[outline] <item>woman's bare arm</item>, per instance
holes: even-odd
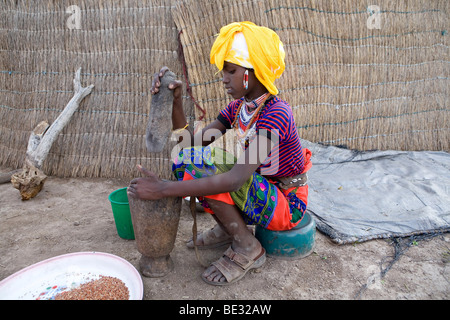
[[[165,181],[161,180],[154,174],[143,168],[139,168],[146,177],[133,179],[130,184],[129,191],[130,195],[149,200],[155,200],[168,197],[203,196],[235,191],[239,189],[251,176],[262,163],[269,153],[273,145],[269,140],[263,136],[257,136],[246,150],[237,161],[237,162],[230,171],[220,174],[204,178],[184,181]],[[258,153],[261,155],[255,157]]]

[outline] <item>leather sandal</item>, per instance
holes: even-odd
[[[263,247],[259,256],[254,259],[252,259],[243,254],[237,252],[233,250],[230,246],[225,252],[221,258],[211,264],[217,268],[227,280],[226,282],[221,282],[211,281],[207,279],[202,274],[202,279],[207,283],[213,285],[221,286],[225,285],[229,285],[236,282],[242,278],[249,270],[261,267],[265,263],[266,259],[266,253]]]

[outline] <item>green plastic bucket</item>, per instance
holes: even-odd
[[[110,194],[108,198],[111,204],[112,209],[117,231],[119,236],[124,239],[135,239],[134,231],[131,218],[129,203],[127,193],[127,187],[125,187],[114,191]]]

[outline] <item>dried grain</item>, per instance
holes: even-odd
[[[79,287],[66,291],[60,293],[55,296],[55,300],[129,300],[129,291],[127,287],[124,282],[117,278],[108,276],[100,276],[100,278],[80,285]]]

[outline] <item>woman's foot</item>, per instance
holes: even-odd
[[[232,244],[225,252],[223,256],[217,261],[212,263],[202,274],[202,279],[209,284],[218,285],[224,285],[234,283],[243,277],[250,269],[257,268],[263,265],[265,261],[265,252],[260,243],[249,229],[244,220],[239,209],[235,205],[231,205],[217,200],[207,199],[208,205],[214,213],[214,217],[220,224],[225,232],[231,236]]]
[[[228,285],[237,281],[244,277],[247,272],[252,269],[261,267],[265,262],[266,257],[264,249],[260,245],[258,251],[254,251],[250,253],[244,254],[235,250],[230,246],[225,252],[223,256],[218,260],[210,265],[202,274],[202,279],[209,284],[216,285]]]

